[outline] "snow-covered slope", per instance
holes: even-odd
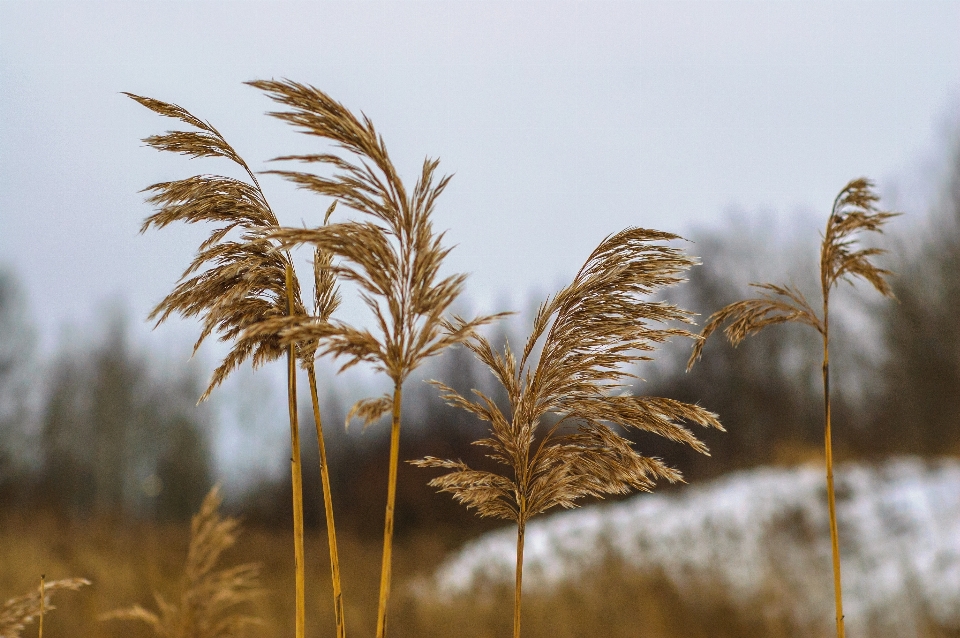
[[[833,615],[833,594],[825,479],[822,467],[808,466],[790,469],[764,468],[729,475],[713,482],[684,487],[668,495],[643,494],[619,503],[594,505],[537,519],[528,525],[525,546],[524,588],[548,587],[564,579],[574,579],[592,561],[611,555],[634,566],[661,568],[680,589],[693,592],[704,578],[727,589],[735,600],[787,606],[799,622],[829,621]],[[929,462],[907,458],[876,465],[852,464],[839,467],[836,472],[839,530],[843,565],[844,609],[852,635],[866,635],[858,628],[883,626],[898,635],[914,633],[919,617],[933,618],[944,624],[960,623],[960,460]],[[466,591],[482,580],[513,582],[516,530],[507,528],[472,541],[440,567],[430,588],[435,594]]]

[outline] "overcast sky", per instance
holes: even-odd
[[[448,270],[471,272],[467,293],[483,307],[508,299],[516,305],[531,288],[549,292],[569,278],[604,235],[634,224],[687,234],[698,225],[717,224],[726,209],[771,210],[786,218],[808,210],[823,215],[838,190],[852,177],[869,175],[888,191],[909,178],[942,141],[942,127],[960,105],[960,2],[389,2],[0,2],[0,263],[19,274],[48,345],[62,324],[87,325],[110,299],[123,299],[137,323],[172,287],[207,230],[174,228],[137,235],[148,209],[138,191],[153,182],[230,169],[222,163],[167,156],[143,147],[139,138],[166,130],[171,124],[118,93],[128,91],[178,103],[218,127],[256,170],[270,157],[318,148],[262,113],[272,105],[243,80],[286,77],[317,86],[376,122],[402,175],[413,182],[424,156],[440,157],[442,170],[456,174],[438,206],[434,222],[456,246]],[[322,213],[315,201],[274,177],[264,177],[265,190],[285,224],[317,224]],[[192,325],[170,329],[191,337],[197,332]]]

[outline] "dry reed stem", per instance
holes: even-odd
[[[353,210],[371,217],[372,221],[347,221],[310,229],[282,228],[266,235],[285,249],[306,242],[340,261],[324,269],[359,286],[361,297],[375,318],[376,333],[337,321],[323,321],[308,317],[278,318],[246,332],[253,339],[259,330],[280,335],[283,342],[321,343],[319,354],[346,358],[341,371],[363,361],[393,380],[393,401],[389,396],[362,400],[349,411],[348,420],[359,415],[367,426],[392,410],[390,462],[377,628],[377,638],[385,638],[390,589],[394,510],[401,421],[400,402],[403,382],[424,360],[469,337],[477,327],[490,321],[495,317],[480,317],[452,327],[443,317],[462,289],[465,275],[454,275],[438,280],[439,269],[449,250],[442,245],[443,234],[434,234],[430,217],[437,198],[448,184],[449,176],[433,182],[438,161],[426,159],[414,191],[408,192],[390,159],[384,144],[368,117],[360,118],[316,88],[286,80],[249,82],[289,110],[269,114],[327,141],[344,154],[326,153],[275,158],[323,165],[336,171],[331,178],[298,171],[270,171],[322,196],[330,197]]]
[[[328,465],[322,429],[318,396],[314,367],[310,365],[307,370],[308,374],[316,428],[320,461],[321,479],[327,525],[328,545],[330,549],[331,575],[334,600],[334,611],[338,638],[344,638],[346,634],[338,548],[334,520]]]
[[[819,317],[800,292],[794,288],[769,284],[750,284],[763,291],[760,297],[730,304],[711,315],[688,361],[688,371],[700,356],[706,339],[725,322],[730,322],[724,332],[729,342],[736,346],[747,336],[758,332],[768,326],[793,321],[813,327],[822,337],[823,356],[822,371],[824,399],[824,431],[826,476],[831,537],[837,637],[845,637],[842,601],[841,569],[834,488],[831,411],[829,376],[829,294],[839,281],[846,280],[853,285],[855,277],[869,282],[882,296],[892,297],[893,293],[886,279],[892,272],[873,265],[871,258],[886,252],[878,248],[855,249],[856,232],[883,232],[883,224],[898,214],[877,209],[879,197],[873,190],[873,184],[863,177],[848,182],[835,199],[822,240],[820,258],[820,277],[822,300],[822,313]]]
[[[302,475],[300,440],[297,408],[296,375],[296,343],[290,343],[288,347],[288,400],[291,446],[291,474],[292,478],[295,560],[296,612],[296,638],[305,638],[305,571]],[[285,270],[286,288],[289,316],[293,316],[295,311],[293,291],[293,276],[292,267],[288,264]]]
[[[221,503],[219,486],[214,486],[207,495],[191,523],[191,540],[185,565],[179,602],[175,604],[167,601],[156,591],[154,595],[157,612],[150,611],[139,605],[112,611],[102,615],[101,620],[121,619],[143,621],[161,638],[224,638],[237,635],[245,627],[262,623],[257,617],[237,611],[239,607],[251,604],[264,595],[259,583],[260,566],[250,563],[214,571],[223,552],[234,545],[239,531],[239,524],[236,519],[220,516],[218,509]]]
[[[505,415],[493,400],[475,389],[476,399],[469,399],[437,381],[447,402],[468,411],[490,424],[490,436],[474,443],[492,451],[488,456],[506,467],[513,476],[470,469],[464,462],[427,457],[413,463],[418,466],[453,470],[429,482],[483,516],[514,520],[518,525],[514,636],[519,638],[524,530],[528,519],[555,506],[571,508],[583,497],[652,490],[657,479],[682,480],[679,472],[655,458],[641,456],[610,424],[658,434],[707,454],[707,448],[682,423],[686,421],[722,430],[716,416],[701,407],[669,399],[637,396],[627,393],[623,381],[633,376],[625,368],[651,358],[645,354],[671,337],[694,337],[684,329],[651,327],[651,323],[690,322],[690,313],[667,303],[643,301],[644,297],[683,280],[679,274],[695,262],[678,250],[660,243],[680,238],[672,234],[632,227],[605,239],[593,252],[570,285],[542,304],[518,362],[508,343],[501,355],[481,336],[474,336],[466,345],[490,369],[506,391],[511,412]],[[537,364],[531,361],[537,344],[543,342]]]
[[[39,631],[42,636],[42,621],[44,614],[57,608],[48,602],[50,597],[54,592],[65,590],[76,591],[86,585],[91,585],[90,581],[84,578],[70,578],[46,582],[45,577],[41,576],[40,586],[33,591],[24,595],[7,600],[0,609],[0,638],[20,638],[22,632],[28,624],[35,619],[39,619],[40,627]]]
[[[39,589],[39,599],[40,607],[38,625],[38,638],[42,638],[43,632],[44,607],[45,591],[45,576],[41,574]]]

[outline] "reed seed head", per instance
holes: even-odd
[[[490,425],[490,436],[475,443],[489,450],[489,457],[508,468],[512,476],[472,469],[462,462],[429,457],[413,462],[418,466],[453,470],[429,482],[484,516],[511,519],[523,525],[529,517],[557,506],[571,508],[583,497],[625,493],[631,490],[651,491],[658,479],[681,481],[680,473],[656,458],[642,456],[610,424],[655,433],[707,453],[707,449],[683,423],[688,422],[723,429],[715,415],[697,406],[669,399],[630,395],[624,387],[628,367],[648,357],[656,345],[672,337],[692,337],[688,330],[663,326],[672,322],[690,322],[690,313],[670,304],[645,299],[659,289],[682,281],[681,273],[695,262],[677,249],[663,243],[680,237],[653,230],[629,228],[602,241],[570,284],[539,307],[532,331],[518,360],[508,345],[500,353],[484,337],[475,334],[466,344],[504,386],[512,413],[505,415],[492,399],[475,390],[475,398],[467,398],[438,382],[447,402],[473,413]],[[537,343],[544,343],[536,364],[531,361]]]
[[[206,240],[172,292],[149,315],[159,325],[173,314],[202,318],[203,327],[193,351],[212,333],[218,333],[220,340],[233,342],[230,352],[214,373],[201,401],[245,360],[250,359],[255,367],[281,356],[286,352],[277,335],[261,330],[253,336],[245,334],[249,328],[264,320],[288,316],[285,272],[291,256],[278,250],[267,234],[280,226],[255,176],[243,159],[213,126],[174,104],[126,93],[129,97],[158,114],[179,120],[200,131],[173,131],[144,138],[146,144],[156,149],[196,157],[221,157],[231,160],[247,173],[249,182],[219,175],[199,175],[176,181],[153,184],[144,190],[150,194],[146,201],[158,209],[145,220],[140,232],[152,227],[162,228],[174,222],[210,222],[217,226]],[[299,293],[299,285],[294,278],[295,314],[306,315]],[[336,295],[318,292],[318,301],[323,300],[325,309],[335,307]],[[239,238],[228,239],[232,231],[239,231]],[[317,282],[332,287],[328,277]]]
[[[178,603],[167,602],[158,592],[154,594],[157,611],[151,611],[139,605],[112,611],[100,616],[101,620],[135,620],[146,623],[156,635],[165,638],[223,638],[236,635],[245,627],[262,623],[258,617],[239,611],[243,607],[258,600],[264,593],[259,584],[260,565],[245,564],[229,568],[215,569],[223,552],[235,544],[240,524],[235,518],[220,516],[219,509],[222,499],[218,485],[214,486],[206,496],[199,511],[191,520],[191,539],[184,571],[181,595]]]
[[[730,322],[724,333],[731,344],[736,347],[745,337],[754,334],[771,325],[792,322],[808,325],[823,335],[827,335],[826,314],[830,290],[843,278],[852,284],[855,277],[865,279],[882,295],[892,297],[893,293],[886,279],[892,273],[873,264],[870,259],[887,251],[877,248],[856,249],[856,233],[863,231],[883,233],[882,225],[900,213],[880,211],[876,205],[880,198],[873,190],[873,183],[863,177],[851,181],[843,188],[835,200],[821,246],[820,269],[824,314],[819,315],[796,288],[765,283],[750,285],[762,291],[759,297],[735,302],[712,314],[695,344],[687,366],[689,371],[701,355],[706,339],[725,322]]]
[[[269,114],[298,128],[301,132],[324,139],[340,152],[276,157],[331,168],[332,176],[285,170],[268,171],[366,216],[365,221],[351,220],[309,229],[287,228],[273,229],[265,235],[284,249],[307,242],[324,254],[322,271],[355,284],[375,320],[375,330],[357,329],[344,323],[303,316],[276,320],[253,330],[278,328],[282,342],[322,342],[321,353],[345,359],[342,370],[365,361],[389,376],[398,388],[414,369],[447,346],[467,339],[474,329],[496,318],[482,317],[458,323],[455,328],[443,318],[462,290],[465,275],[439,276],[440,268],[450,249],[443,246],[443,234],[433,232],[431,217],[437,199],[448,184],[449,176],[436,178],[437,160],[425,159],[419,179],[409,193],[392,163],[381,136],[367,116],[359,117],[315,87],[286,80],[249,82],[287,109]],[[391,403],[378,398],[361,401],[350,412],[370,423],[389,411]]]
[[[39,588],[24,595],[7,600],[0,609],[0,638],[19,638],[25,627],[39,617],[42,609],[44,614],[57,608],[50,603],[50,597],[57,591],[78,591],[82,586],[91,585],[90,581],[84,578],[69,578],[45,582],[42,599]]]

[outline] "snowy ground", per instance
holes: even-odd
[[[566,579],[576,579],[583,567],[610,554],[632,565],[662,569],[681,591],[695,592],[698,580],[719,584],[744,604],[785,605],[800,623],[833,618],[833,597],[830,541],[823,469],[814,465],[790,469],[764,468],[736,473],[708,483],[685,487],[668,495],[643,494],[619,503],[594,505],[538,518],[529,524],[525,544],[524,587],[548,587]],[[881,628],[900,636],[915,633],[921,618],[932,618],[946,625],[960,624],[960,460],[929,462],[908,458],[889,461],[879,465],[851,464],[839,467],[836,473],[839,529],[843,569],[844,609],[851,635],[867,635],[865,627]],[[463,592],[486,580],[513,582],[515,557],[516,529],[503,529],[470,542],[441,566],[427,590],[439,593]]]

